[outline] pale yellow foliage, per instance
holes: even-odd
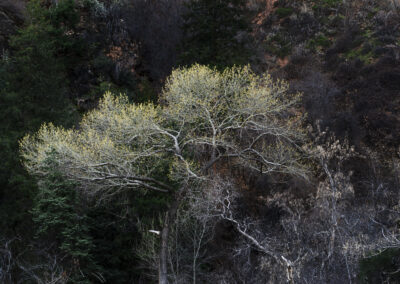
[[[164,91],[163,98],[168,105],[168,111],[172,119],[183,120],[190,122],[196,122],[206,119],[210,116],[214,119],[223,122],[230,123],[230,118],[237,119],[252,115],[275,115],[280,114],[285,111],[298,102],[300,94],[288,95],[288,84],[283,81],[273,81],[270,75],[258,76],[251,71],[249,67],[235,67],[228,69],[221,73],[214,69],[200,65],[196,65],[189,69],[178,69],[174,71],[167,81]]]
[[[242,68],[234,67],[221,73],[207,67],[196,65],[191,68],[175,70],[168,79],[161,98],[161,107],[150,104],[131,104],[125,95],[115,96],[106,92],[97,109],[86,114],[81,121],[79,128],[67,130],[46,123],[35,135],[25,137],[21,142],[21,151],[26,168],[33,174],[45,175],[48,169],[45,164],[50,153],[55,153],[59,169],[67,178],[78,181],[87,192],[94,193],[107,191],[116,192],[122,188],[144,188],[156,190],[169,191],[168,180],[183,181],[207,179],[207,174],[201,169],[215,161],[230,157],[234,157],[245,166],[259,170],[259,164],[264,165],[263,172],[282,171],[303,174],[292,147],[301,137],[288,120],[292,116],[291,109],[297,102],[300,95],[289,95],[287,83],[279,81],[273,81],[269,75],[257,76],[247,67]],[[200,159],[195,153],[201,150],[203,155]]]

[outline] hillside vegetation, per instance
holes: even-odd
[[[0,246],[0,283],[9,283],[310,283],[400,283],[400,2],[396,0],[162,0],[13,0],[0,2]]]

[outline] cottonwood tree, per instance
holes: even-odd
[[[125,190],[147,190],[169,195],[170,200],[169,207],[164,217],[160,234],[159,271],[159,283],[168,283],[168,242],[170,227],[175,219],[178,208],[186,194],[193,189],[206,189],[209,183],[218,175],[229,175],[227,169],[231,167],[240,167],[263,174],[278,172],[305,176],[306,171],[300,162],[301,158],[298,146],[304,136],[298,131],[295,107],[301,95],[288,93],[288,85],[283,81],[275,81],[267,74],[260,76],[253,73],[249,67],[235,67],[222,72],[202,66],[196,65],[190,68],[174,70],[168,79],[162,94],[160,105],[146,104],[131,104],[124,95],[117,96],[107,93],[100,102],[98,108],[85,115],[77,129],[65,129],[45,123],[35,135],[27,135],[21,142],[21,150],[25,166],[29,172],[40,177],[49,174],[46,163],[49,153],[57,153],[56,166],[66,178],[78,182],[82,191],[101,200]]]

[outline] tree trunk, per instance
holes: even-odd
[[[159,259],[159,284],[168,284],[168,245],[169,233],[171,224],[175,221],[177,211],[179,204],[181,198],[177,195],[171,204],[171,205],[168,211],[165,216],[163,227],[161,233],[161,245]]]
[[[161,246],[159,260],[159,284],[168,284],[168,277],[167,260],[168,246],[169,226],[170,226],[169,221],[169,214],[167,213],[164,221],[164,225],[162,229],[161,236]]]

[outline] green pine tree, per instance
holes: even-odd
[[[244,0],[191,0],[188,5],[188,12],[185,16],[184,30],[183,51],[181,57],[181,64],[186,65],[197,63],[206,65],[215,66],[221,70],[228,66],[248,64],[249,52],[244,43],[237,39],[239,32],[244,32],[248,31],[249,27],[248,17]]]
[[[68,54],[74,53],[78,46],[77,42],[66,32],[74,29],[78,19],[74,6],[74,0],[64,0],[59,2],[57,6],[45,7],[40,0],[31,0],[27,7],[29,17],[27,25],[18,32],[10,41],[10,56],[4,56],[0,61],[0,155],[2,161],[0,165],[0,232],[7,235],[24,234],[30,220],[28,212],[32,205],[32,200],[36,191],[35,181],[29,177],[20,164],[18,153],[18,141],[28,132],[37,130],[42,123],[52,121],[59,125],[71,126],[77,116],[72,105],[67,97],[67,90],[66,61],[62,58],[68,58]]]
[[[93,239],[90,234],[90,225],[92,222],[86,213],[87,210],[82,206],[82,202],[75,188],[77,185],[64,179],[61,173],[55,170],[56,157],[52,156],[48,161],[47,165],[51,170],[49,174],[41,178],[38,187],[38,193],[35,198],[33,210],[31,211],[35,225],[36,236],[44,242],[49,243],[56,242],[59,253],[65,255],[64,266],[70,274],[69,276],[73,281],[73,283],[90,283],[89,280],[99,268],[93,259],[92,252],[94,248]]]

